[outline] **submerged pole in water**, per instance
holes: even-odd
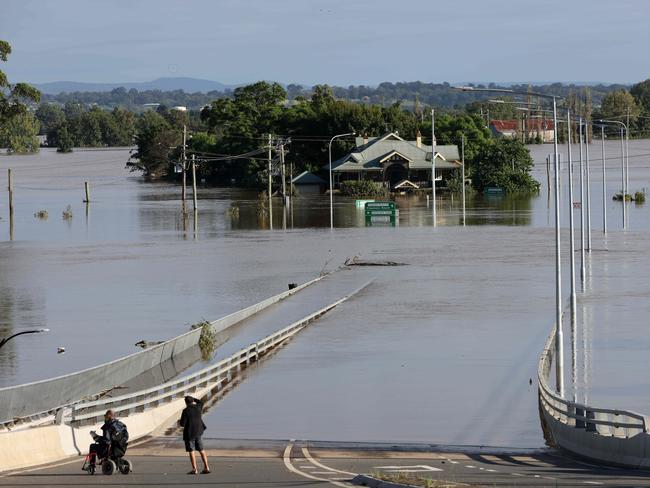
[[[589,126],[585,124],[585,166],[586,188],[586,200],[587,204],[586,221],[586,245],[587,251],[591,252],[592,244],[591,221],[591,200],[590,179],[589,144]]]
[[[573,197],[573,167],[571,141],[571,118],[570,111],[567,109],[567,131],[568,167],[569,217],[569,238],[570,260],[570,304],[572,359],[572,377],[574,381],[572,386],[574,401],[576,398],[575,371],[577,366],[576,359],[577,311],[577,301],[575,285],[575,243]]]
[[[192,171],[192,177],[193,199],[193,208],[195,215],[198,210],[197,184],[196,177],[196,167],[195,156],[193,153],[191,167]]]
[[[602,183],[603,217],[603,232],[606,236],[607,232],[607,212],[606,205],[607,201],[606,196],[606,165],[604,133],[604,127],[605,126],[601,125],[601,142],[602,164]]]
[[[13,240],[14,218],[14,214],[13,191],[13,183],[12,172],[11,168],[8,168],[8,189],[9,211],[9,226],[10,224],[9,234],[10,240]]]
[[[465,138],[464,134],[461,134],[461,152],[462,174],[462,206],[463,222],[463,226],[467,225],[466,224],[466,199],[465,178],[465,157],[464,152],[465,142]]]
[[[554,177],[555,223],[555,260],[556,312],[555,354],[556,372],[556,388],[557,392],[560,396],[564,396],[564,367],[563,344],[562,307],[561,274],[560,215],[560,170],[559,166],[557,105],[556,98],[553,97],[554,144],[554,161],[555,173]]]
[[[437,227],[436,195],[436,187],[435,164],[436,141],[435,136],[435,114],[434,109],[431,110],[432,132],[432,205],[433,227]]]
[[[90,203],[90,197],[89,184],[86,180],[84,183],[85,196],[84,203]]]
[[[626,214],[627,190],[625,182],[625,150],[624,133],[624,129],[622,125],[620,130],[621,148],[621,175],[622,197],[622,209],[623,227],[624,231],[627,228],[626,223]]]
[[[585,264],[585,213],[584,190],[584,176],[583,153],[583,121],[581,116],[579,119],[579,139],[580,161],[579,167],[580,175],[579,179],[580,187],[580,225],[581,233],[580,237],[581,241],[581,267],[580,274],[582,288],[584,292],[585,284],[586,267]]]
[[[272,231],[273,227],[273,219],[272,196],[272,135],[268,133],[268,185],[267,189],[268,195],[268,207],[269,223],[269,227]]]

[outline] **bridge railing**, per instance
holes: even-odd
[[[632,411],[624,410],[594,407],[562,398],[549,385],[548,380],[555,353],[555,326],[546,342],[538,366],[538,380],[540,404],[548,414],[563,424],[595,434],[609,437],[628,438],[640,433],[647,433],[649,422],[647,416]]]
[[[61,420],[61,413],[75,404],[93,397],[97,397],[117,384],[123,383],[143,372],[198,344],[201,330],[195,329],[163,343],[105,364],[55,378],[0,389],[0,432],[6,431],[23,426],[35,426]],[[220,332],[237,323],[321,280],[324,276],[320,276],[294,288],[268,298],[260,302],[210,322],[216,332]]]
[[[125,417],[131,414],[142,412],[149,408],[153,408],[209,387],[214,389],[229,381],[242,368],[278,346],[304,328],[311,322],[349,298],[354,292],[268,336],[253,344],[241,349],[230,356],[218,362],[186,376],[167,382],[155,387],[124,395],[79,403],[72,406],[65,416],[65,420],[71,422],[74,427],[90,424],[95,424],[101,421],[106,410],[111,409],[120,417]]]

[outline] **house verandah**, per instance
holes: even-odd
[[[395,133],[389,133],[381,137],[370,138],[356,137],[356,147],[348,154],[332,163],[334,186],[338,187],[342,181],[351,181],[369,180],[381,183],[391,190],[425,188],[431,188],[432,151],[431,146],[423,145],[419,133],[414,141],[405,140]],[[446,181],[461,164],[457,145],[436,145],[436,186],[444,186]]]

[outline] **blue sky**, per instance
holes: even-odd
[[[337,85],[376,84],[382,81],[585,81],[634,82],[650,77],[646,53],[650,43],[650,3],[646,0],[543,0],[461,0],[451,1],[425,0],[141,0],[2,0],[0,7],[0,38],[10,41],[15,52],[3,68],[13,81],[43,82],[61,80],[108,82],[146,81],[164,76],[188,76],[235,84],[263,79],[308,84],[324,82]]]

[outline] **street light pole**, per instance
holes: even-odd
[[[573,197],[573,166],[571,142],[571,122],[570,111],[567,109],[567,137],[568,159],[568,178],[569,200],[569,237],[570,259],[570,298],[571,320],[571,326],[572,336],[575,338],[577,309],[577,303],[575,285],[575,259],[574,220]],[[574,349],[575,347],[575,341],[572,341]],[[575,360],[575,351],[572,355]]]
[[[629,126],[620,121],[614,120],[606,120],[600,119],[598,122],[605,124],[616,124],[620,126],[621,152],[621,184],[623,201],[622,199],[623,207],[622,211],[623,221],[623,229],[627,229],[626,208],[626,197],[628,190],[627,186],[625,146],[624,135],[624,129],[626,134],[629,134]]]
[[[557,105],[556,98],[552,96],[553,104],[554,138],[554,162],[555,174],[554,179],[555,223],[555,243],[556,275],[555,279],[556,291],[556,332],[555,336],[556,362],[556,390],[562,398],[564,395],[564,364],[563,341],[562,311],[561,270],[561,251],[560,228],[560,174],[558,144],[558,134]]]
[[[606,236],[607,232],[607,223],[606,200],[606,160],[605,155],[604,132],[604,125],[601,125],[601,142],[602,164],[602,173],[603,179],[602,188],[603,210],[603,232]]]
[[[580,224],[581,234],[580,238],[581,246],[581,268],[580,273],[582,289],[584,289],[586,275],[585,264],[585,213],[584,190],[584,177],[583,154],[583,120],[581,116],[579,119],[579,141],[580,161],[579,168],[580,174],[579,178],[580,190]]]
[[[436,193],[436,185],[435,166],[436,150],[435,127],[435,114],[434,109],[431,110],[432,130],[432,209],[433,227],[437,227]]]
[[[589,128],[587,124],[585,124],[585,171],[586,183],[587,219],[586,225],[587,235],[586,245],[589,252],[591,252],[592,246],[591,217],[591,204],[590,173],[589,148]]]
[[[1,340],[0,341],[0,348],[2,347],[8,342],[12,339],[18,336],[25,334],[31,334],[36,333],[49,332],[50,329],[44,328],[41,329],[31,330],[19,332]]]
[[[560,217],[560,197],[559,188],[560,178],[558,144],[558,139],[557,100],[556,96],[544,93],[519,91],[510,89],[485,89],[470,87],[459,87],[458,90],[465,91],[507,93],[515,95],[534,96],[548,99],[552,99],[553,105],[554,154],[555,180],[555,242],[556,274],[555,280],[556,290],[556,328],[555,337],[556,359],[556,390],[562,398],[564,395],[564,365],[563,342],[562,307],[561,276]]]
[[[332,165],[332,143],[335,139],[348,136],[353,136],[357,133],[349,133],[339,134],[332,137],[329,142],[328,153],[329,151],[329,179],[330,213],[330,226],[332,230],[334,228],[333,209],[333,188]]]

